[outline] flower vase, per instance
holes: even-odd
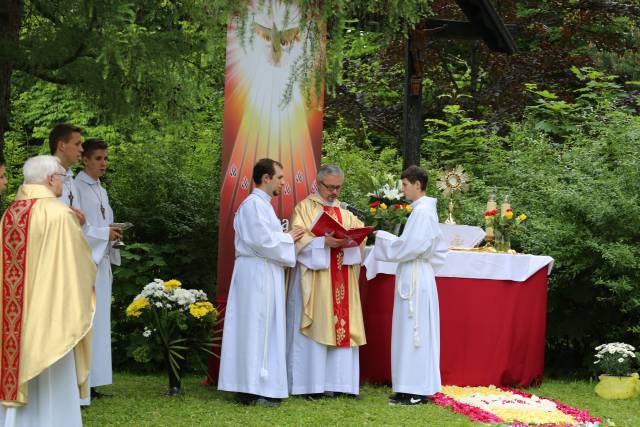
[[[400,234],[401,226],[403,224],[398,223],[394,225],[392,233],[393,234],[397,236],[401,235]]]
[[[497,252],[504,253],[508,253],[511,248],[510,236],[504,234],[496,229],[494,232],[494,246]]]
[[[619,376],[601,375],[599,377],[599,382],[595,388],[595,392],[601,397],[608,400],[619,399],[628,399],[640,394],[640,382],[638,373],[633,373],[632,375],[623,377]]]
[[[169,388],[165,394],[170,397],[175,396],[181,394],[181,380],[182,370],[181,361],[176,358],[177,365],[175,371],[174,370],[171,365],[169,357],[169,353],[167,351],[166,358],[166,365],[169,383]],[[175,374],[177,370],[177,375]]]

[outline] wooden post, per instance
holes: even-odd
[[[416,50],[424,48],[418,40],[415,40],[414,31],[410,31],[409,35],[405,43],[404,61],[405,65],[404,97],[403,114],[403,142],[402,146],[403,162],[403,169],[413,165],[420,166],[420,146],[423,130],[422,111],[421,107],[422,97],[422,87],[421,83],[422,77],[422,66],[415,54]]]

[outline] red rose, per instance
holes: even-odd
[[[370,204],[371,209],[372,208],[377,208],[381,203],[380,201],[376,201]]]
[[[493,209],[495,210],[490,211],[490,215],[495,215],[497,214],[497,210]]]
[[[402,207],[402,205],[398,203],[399,204],[395,204],[394,207],[397,209],[401,209]]]
[[[512,212],[512,210],[513,209],[509,208],[505,211],[508,212]]]
[[[486,211],[484,214],[484,216],[494,216],[497,212],[497,210],[489,210],[491,211]]]

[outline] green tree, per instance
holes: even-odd
[[[4,142],[5,132],[9,129],[12,81],[16,74],[33,81],[44,81],[67,86],[92,103],[101,107],[100,115],[125,117],[151,106],[178,117],[190,106],[203,102],[203,77],[215,51],[215,38],[224,37],[226,13],[211,7],[199,0],[189,0],[177,2],[162,0],[146,0],[135,2],[124,0],[46,0],[10,0],[0,5],[0,143]]]

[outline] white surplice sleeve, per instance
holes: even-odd
[[[446,256],[446,247],[438,243],[443,240],[436,220],[432,217],[427,209],[421,209],[415,209],[410,216],[403,232],[399,237],[384,231],[377,231],[374,251],[375,257],[378,261],[394,262],[398,263],[411,261],[418,258],[425,258],[430,259],[435,256],[437,265],[443,248]]]
[[[92,258],[97,265],[109,251],[109,234],[110,230],[109,227],[99,227],[93,226],[87,221],[83,227],[83,231],[92,251]]]
[[[325,237],[316,237],[298,253],[298,261],[310,270],[319,270],[328,269],[330,266],[330,248],[325,246]]]
[[[362,255],[361,248],[359,246],[355,247],[343,248],[344,256],[343,261],[343,265],[356,265],[362,263]]]
[[[261,206],[262,203],[254,199],[245,201],[237,212],[234,224],[236,235],[239,239],[259,256],[276,262],[285,266],[294,267],[296,262],[295,253],[295,246],[292,236],[283,232],[278,221],[274,223],[271,218],[276,214],[267,210],[272,208],[270,205]]]

